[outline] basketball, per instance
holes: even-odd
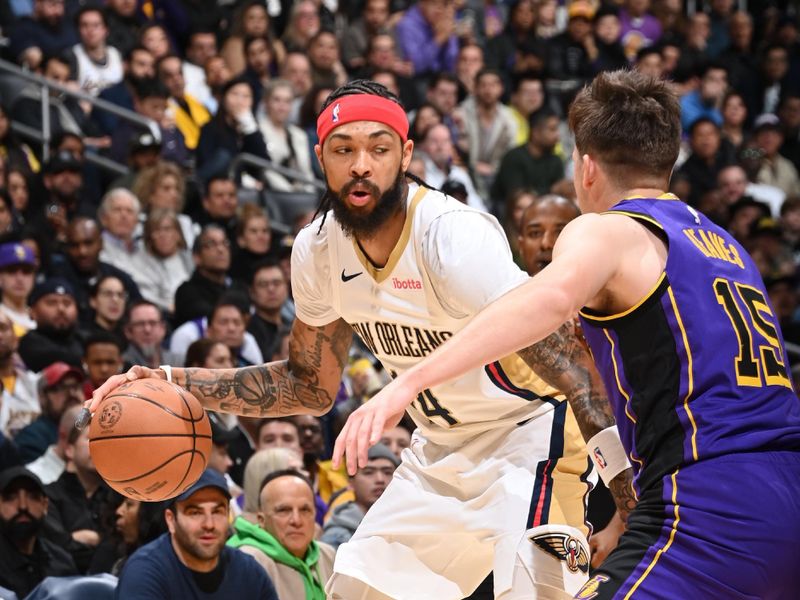
[[[118,387],[102,400],[91,421],[89,435],[90,453],[97,471],[110,487],[127,497],[143,501],[161,501],[177,496],[191,486],[206,468],[212,445],[210,422],[198,400],[179,386],[160,379],[148,378],[126,383]]]

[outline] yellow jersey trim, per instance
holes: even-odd
[[[692,426],[692,434],[691,438],[692,454],[695,461],[698,460],[697,442],[696,441],[698,431],[695,419],[689,405],[689,399],[693,392],[693,364],[692,355],[688,340],[687,334],[673,293],[670,286],[667,290],[671,303],[682,337],[687,358],[687,363],[688,379],[687,390],[683,405]]]
[[[352,242],[356,255],[367,273],[378,283],[384,282],[390,275],[405,250],[407,244],[410,237],[414,214],[418,205],[427,192],[426,188],[420,186],[412,199],[407,212],[405,222],[399,238],[391,252],[385,266],[380,269],[374,266],[358,244],[354,238]]]
[[[655,566],[662,555],[666,553],[673,543],[677,530],[680,519],[679,512],[679,507],[677,503],[677,479],[678,469],[671,476],[673,487],[671,500],[674,507],[673,513],[674,519],[668,540],[663,547],[659,549],[653,559],[644,572],[625,596],[623,600],[629,600],[639,586],[650,573]]]

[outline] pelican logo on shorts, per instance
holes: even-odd
[[[588,573],[589,565],[589,554],[582,544],[576,538],[564,533],[551,532],[538,535],[530,538],[533,543],[546,552],[556,558],[564,561],[571,572],[579,572]]]
[[[334,107],[332,113],[332,122],[334,123],[338,123],[339,121],[340,104],[337,103]]]
[[[593,453],[597,466],[601,469],[605,469],[607,466],[607,462],[598,446],[593,449]]]
[[[115,401],[104,406],[101,412],[99,420],[99,424],[102,429],[109,429],[115,426],[120,419],[122,414],[122,407],[120,403]]]
[[[590,600],[598,595],[598,589],[601,584],[610,580],[606,575],[596,575],[588,580],[574,598],[584,600]]]

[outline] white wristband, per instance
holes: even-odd
[[[587,441],[587,449],[600,477],[607,486],[619,474],[631,466],[619,436],[618,427],[614,425],[599,432]]]
[[[160,365],[159,368],[160,369],[164,372],[166,376],[166,380],[171,383],[173,382],[172,375],[172,367],[169,365]]]

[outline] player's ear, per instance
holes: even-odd
[[[402,144],[402,155],[401,168],[403,172],[407,171],[413,156],[414,142],[410,139]]]
[[[320,166],[324,174],[324,165],[322,159],[322,147],[319,143],[314,146],[314,152],[316,156]]]
[[[597,178],[598,173],[597,170],[597,164],[590,155],[584,154],[582,157],[583,166],[582,175],[582,185],[584,189],[589,189],[594,183]]]

